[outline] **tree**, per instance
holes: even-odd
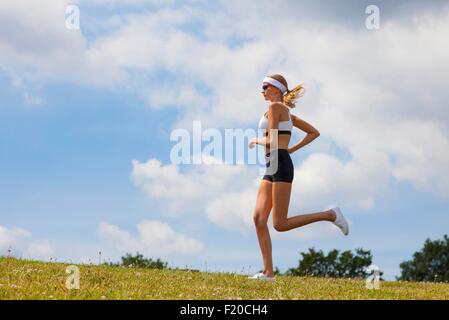
[[[426,239],[423,249],[413,254],[413,260],[405,261],[400,264],[401,272],[401,276],[396,278],[397,280],[412,281],[449,282],[449,237],[445,234],[442,240],[431,241],[430,239]]]
[[[372,263],[372,256],[369,250],[356,249],[356,254],[351,253],[351,251],[345,251],[340,254],[336,249],[332,250],[326,255],[321,251],[316,251],[313,247],[306,253],[300,253],[302,257],[297,268],[291,268],[287,270],[286,275],[297,276],[311,276],[328,277],[361,278],[365,278],[368,276],[367,269]],[[384,273],[380,272],[380,276]]]
[[[135,256],[132,255],[128,253],[124,256],[121,257],[122,261],[121,263],[110,263],[107,265],[117,266],[132,267],[139,268],[162,269],[168,268],[167,267],[168,263],[163,261],[158,258],[157,260],[147,259],[143,257],[143,255],[138,252],[137,252]]]

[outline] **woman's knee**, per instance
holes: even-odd
[[[278,220],[274,220],[273,222],[273,226],[276,231],[281,232],[288,231],[287,222],[287,221]]]
[[[262,228],[267,226],[267,218],[263,216],[263,214],[256,212],[253,217],[254,225],[255,223],[256,228]]]

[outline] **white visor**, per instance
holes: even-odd
[[[280,82],[275,79],[269,77],[265,77],[263,80],[263,83],[268,83],[274,86],[279,89],[282,93],[283,95],[286,91],[287,93],[287,88]]]

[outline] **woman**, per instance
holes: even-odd
[[[289,91],[287,82],[282,75],[276,74],[267,77],[263,80],[262,93],[265,99],[270,101],[268,112],[260,119],[259,128],[265,131],[265,137],[252,139],[249,145],[251,149],[257,144],[264,145],[267,163],[267,170],[260,184],[258,192],[254,214],[254,222],[263,259],[263,271],[249,278],[267,280],[275,280],[273,269],[271,240],[267,223],[270,212],[272,210],[273,227],[280,232],[286,231],[319,221],[328,221],[337,225],[346,236],[349,232],[348,224],[338,207],[326,211],[287,217],[294,171],[293,165],[290,154],[296,151],[316,139],[321,134],[313,126],[289,112],[289,108],[293,108],[296,98],[302,95],[303,87],[300,85]],[[294,126],[307,133],[305,138],[289,148],[292,127]]]

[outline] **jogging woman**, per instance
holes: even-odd
[[[274,280],[271,240],[267,223],[271,210],[273,226],[276,231],[282,232],[290,230],[319,221],[330,221],[340,228],[344,235],[348,235],[349,228],[346,220],[338,207],[326,211],[299,215],[288,217],[288,210],[294,173],[294,169],[290,154],[310,143],[320,135],[319,131],[305,121],[290,113],[290,108],[295,107],[294,101],[303,93],[302,84],[289,91],[287,82],[282,75],[276,74],[265,77],[262,86],[264,99],[270,102],[267,112],[260,118],[259,129],[264,131],[264,138],[256,138],[251,140],[249,147],[252,148],[257,144],[265,146],[266,162],[267,169],[259,187],[254,214],[254,221],[263,260],[263,271],[249,278],[264,280]],[[304,139],[289,148],[291,133],[294,126],[307,134]]]

